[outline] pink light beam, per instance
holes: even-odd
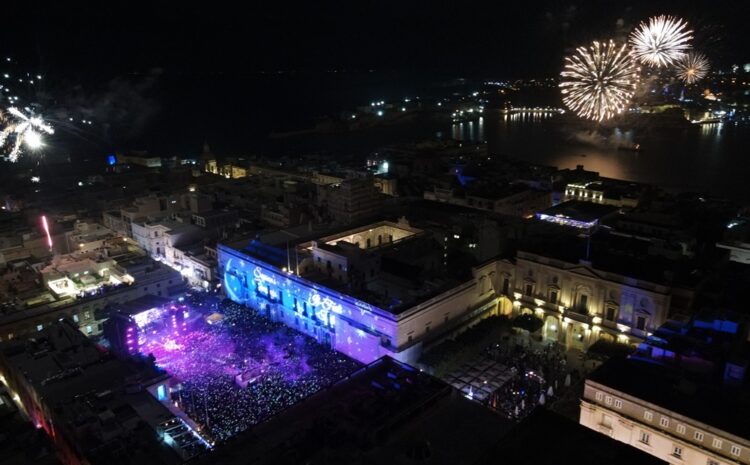
[[[42,225],[47,237],[47,242],[50,249],[51,251],[53,247],[52,237],[51,239],[51,237],[47,220],[45,215],[42,215],[41,219],[42,221]]]

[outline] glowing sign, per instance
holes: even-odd
[[[328,312],[333,312],[339,314],[343,314],[343,306],[337,303],[327,296],[321,299],[320,295],[315,291],[313,290],[310,294],[308,301],[308,303],[314,307],[319,307],[321,311]]]
[[[254,277],[258,280],[267,284],[276,285],[277,283],[275,277],[271,275],[264,273],[260,267],[256,267],[253,273]]]

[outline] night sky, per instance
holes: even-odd
[[[667,13],[685,16],[696,29],[696,41],[707,42],[724,61],[750,61],[741,55],[747,48],[745,24],[750,13],[747,1],[532,2],[451,2],[439,1],[418,2],[398,1],[321,3],[308,1],[302,6],[286,2],[266,2],[262,10],[251,3],[230,6],[219,2],[201,3],[199,8],[188,2],[160,2],[147,6],[122,2],[99,9],[69,7],[65,1],[32,13],[18,12],[19,21],[4,20],[2,52],[20,55],[43,68],[95,76],[144,71],[156,67],[191,72],[211,70],[233,71],[386,68],[402,70],[447,71],[459,70],[469,73],[520,75],[556,74],[564,49],[597,37],[618,36],[650,14]]]
[[[134,140],[147,147],[189,122],[212,116],[216,119],[246,117],[250,108],[283,105],[317,106],[321,98],[347,107],[361,93],[360,103],[379,96],[404,95],[430,79],[546,77],[558,75],[565,52],[590,40],[611,37],[624,39],[636,24],[650,15],[665,13],[684,16],[695,30],[695,45],[703,48],[719,66],[750,62],[746,25],[750,12],[749,1],[512,2],[383,1],[375,2],[311,2],[301,5],[279,1],[258,6],[251,2],[240,4],[206,2],[194,7],[190,2],[107,3],[106,8],[72,7],[66,2],[26,10],[21,1],[5,7],[0,39],[0,53],[15,58],[17,68],[49,77],[43,86],[46,107],[62,108],[97,121],[101,129],[90,128],[87,138],[99,144],[127,145]],[[277,89],[257,77],[296,73],[297,80]],[[361,85],[318,79],[317,74],[335,71],[361,81]],[[158,135],[141,138],[150,124],[163,125]],[[223,121],[205,131],[216,140]],[[380,74],[378,79],[356,77],[372,71]],[[332,101],[332,95],[345,96],[350,100]],[[264,114],[263,119],[279,119],[277,114]]]

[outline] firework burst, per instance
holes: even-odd
[[[687,24],[683,19],[662,15],[657,17],[652,17],[647,22],[643,22],[630,34],[630,42],[634,57],[644,64],[659,67],[671,65],[683,57],[690,48],[690,42],[692,38],[692,31],[687,29]]]
[[[622,112],[629,103],[638,81],[639,69],[629,55],[626,44],[618,45],[612,40],[606,43],[594,42],[588,47],[579,47],[574,54],[565,58],[565,67],[561,74],[560,87],[565,105],[580,116],[597,121],[606,120]]]
[[[33,150],[40,148],[43,144],[43,134],[54,134],[53,128],[46,123],[41,117],[31,114],[30,116],[25,114],[20,110],[14,107],[7,108],[8,115],[5,115],[2,120],[6,125],[0,133],[0,148],[7,144],[12,145],[7,157],[10,161],[15,162],[22,152],[22,148],[25,146]],[[11,136],[14,136],[12,144],[10,144]]]
[[[677,76],[688,85],[693,84],[705,77],[710,67],[709,62],[705,55],[695,52],[691,52],[684,55],[676,64]]]

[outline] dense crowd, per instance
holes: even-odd
[[[485,350],[485,355],[509,368],[513,374],[512,378],[489,398],[488,402],[489,406],[511,419],[522,419],[538,405],[553,401],[571,382],[571,374],[566,364],[566,359],[562,350],[556,345],[547,345],[542,348],[532,349],[513,343],[493,344]]]
[[[206,360],[212,360],[220,369],[203,369],[183,373],[181,388],[172,392],[173,400],[198,423],[204,426],[214,440],[222,440],[263,421],[356,370],[360,364],[303,335],[244,306],[227,301],[208,305],[202,312],[217,310],[225,316],[223,322],[217,326],[207,326],[204,330],[231,340],[232,354],[211,353],[210,346],[203,352],[199,346],[186,349],[203,353],[202,357],[194,356],[195,364],[204,365]],[[243,389],[235,380],[235,376],[250,369],[260,375]],[[199,307],[194,297],[189,304]],[[198,341],[206,339],[202,337],[193,339]]]

